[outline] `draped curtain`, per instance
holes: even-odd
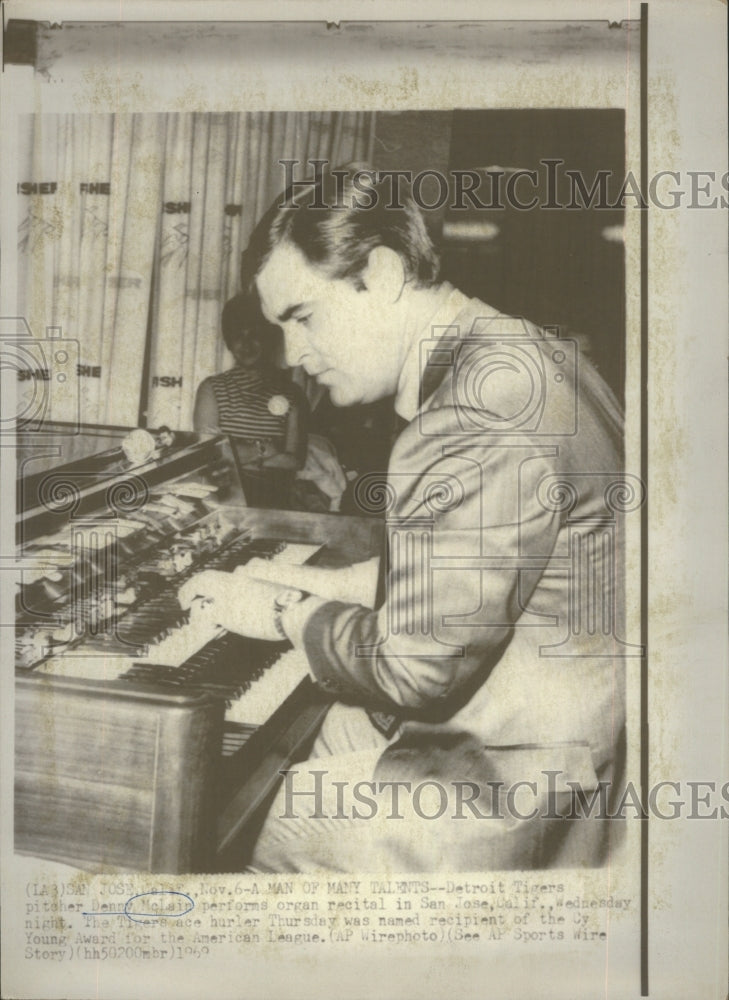
[[[220,315],[224,302],[238,290],[240,256],[255,224],[284,185],[283,159],[298,159],[297,177],[311,176],[308,159],[327,159],[334,164],[371,158],[373,115],[369,113],[190,113],[176,114],[36,115],[24,121],[20,139],[25,152],[19,180],[19,308],[36,337],[44,337],[47,326],[60,327],[63,337],[78,341],[78,368],[71,374],[81,399],[81,419],[87,423],[160,426],[189,429],[197,384],[205,377],[230,365],[220,337]],[[69,419],[61,398],[51,401],[51,419]]]
[[[79,396],[83,422],[136,425],[138,417],[161,184],[159,167],[163,148],[156,116],[90,115],[34,115],[28,133],[31,140],[30,176],[20,178],[19,307],[36,337],[43,337],[48,326],[58,329],[62,337],[77,342],[77,369],[67,371]],[[55,395],[51,384],[51,420],[73,419],[73,403],[68,393]],[[141,163],[153,165],[151,170],[138,169]]]

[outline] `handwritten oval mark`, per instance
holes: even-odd
[[[186,893],[168,890],[152,890],[131,896],[126,902],[122,911],[110,911],[84,912],[83,916],[110,916],[117,915],[126,917],[134,922],[146,924],[152,923],[162,918],[176,919],[190,912],[195,906],[194,900]],[[150,903],[142,904],[138,903],[132,908],[134,902],[152,896],[169,896],[180,897],[188,902],[183,909],[161,911],[155,908],[151,913],[137,907],[152,907]]]

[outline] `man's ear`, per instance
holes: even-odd
[[[377,246],[370,252],[367,264],[362,274],[362,279],[366,288],[376,293],[387,303],[394,303],[399,299],[406,281],[406,275],[403,260],[395,250],[385,246]]]

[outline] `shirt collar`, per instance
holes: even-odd
[[[458,314],[466,308],[472,300],[450,284],[446,282],[433,291],[433,296],[430,302],[431,308],[423,321],[422,315],[414,317],[407,334],[408,346],[398,382],[395,399],[395,410],[400,417],[409,422],[413,420],[420,406],[420,388],[424,367],[427,360],[427,353],[421,350],[421,342],[442,336],[444,327],[452,326]]]

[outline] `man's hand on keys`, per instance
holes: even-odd
[[[275,599],[282,591],[282,584],[256,578],[241,567],[233,573],[208,570],[195,575],[185,582],[178,592],[178,599],[182,607],[191,611],[191,615],[203,616],[230,631],[254,638],[275,641],[281,638],[274,623]]]

